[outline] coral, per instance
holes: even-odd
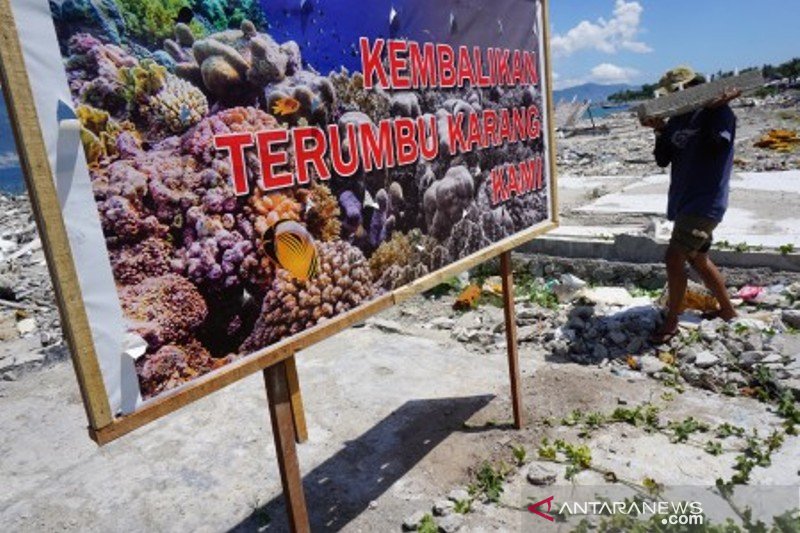
[[[453,227],[463,216],[464,210],[472,203],[474,190],[473,179],[468,169],[463,166],[456,166],[450,168],[442,179],[433,183],[429,189],[424,193],[423,204],[427,226],[430,234],[439,241],[444,241],[450,233]]]
[[[127,28],[127,32],[130,36],[142,41],[145,45],[156,46],[161,44],[164,39],[170,36],[174,22],[177,18],[179,11],[183,8],[189,6],[189,2],[185,0],[116,0]]]
[[[374,123],[389,117],[390,104],[388,95],[379,89],[364,90],[363,75],[357,71],[352,76],[343,68],[339,73],[330,73],[329,78],[335,90],[338,100],[339,113],[343,114],[350,111],[359,111],[367,114]]]
[[[392,95],[390,103],[390,111],[393,116],[400,116],[414,118],[418,117],[422,114],[419,99],[416,93],[402,91],[404,92],[398,92]]]
[[[122,287],[119,292],[121,306],[124,314],[130,323],[130,329],[143,337],[152,350],[170,343],[180,343],[190,340],[194,332],[204,321],[208,313],[206,302],[194,286],[184,278],[173,274],[169,274],[155,278],[149,278],[136,285]]]
[[[336,92],[329,79],[307,71],[301,71],[294,76],[285,80],[280,83],[268,86],[265,93],[268,110],[280,121],[290,126],[295,126],[304,122],[313,125],[325,125],[331,121],[336,103]],[[294,103],[296,108],[282,111],[284,101]]]
[[[103,43],[91,35],[85,34],[78,34],[69,39],[68,46],[68,57],[65,63],[71,92],[79,101],[104,110],[118,118],[127,118],[119,114],[126,112],[128,104],[120,75],[120,69],[135,67],[139,62],[118,46]]]
[[[233,27],[239,26],[246,20],[252,21],[255,26],[263,26],[265,22],[262,8],[257,0],[238,0],[234,2],[227,0],[192,0],[191,5],[196,19],[200,21],[203,26],[212,31],[221,31]]]
[[[141,150],[141,139],[134,125],[129,121],[119,122],[115,120],[105,111],[84,104],[76,109],[76,114],[82,126],[81,137],[85,152],[87,161],[91,165],[97,164],[101,159],[116,156],[119,152],[118,146],[120,134],[127,131],[134,146],[127,149]]]
[[[235,107],[220,112],[210,116],[203,120],[182,138],[182,150],[198,159],[201,163],[210,164],[216,157],[220,157],[219,151],[214,147],[213,136],[221,134],[243,132],[255,132],[274,129],[279,127],[275,118],[262,111],[252,107]]]
[[[165,40],[165,49],[178,63],[174,70],[177,75],[197,85],[214,98],[228,102],[257,97],[259,91],[269,84],[279,82],[294,73],[293,69],[300,64],[298,46],[290,42],[280,46],[267,34],[259,33],[253,23],[243,19],[239,29],[231,29],[214,33],[201,40],[195,40],[186,30],[185,25],[178,24],[175,29],[176,40]]]
[[[121,37],[126,29],[124,20],[114,0],[66,0],[62,3],[51,2],[50,6],[59,38],[59,42],[64,43],[68,41],[69,37],[78,33],[90,33],[104,36],[113,44],[120,45]]]
[[[319,270],[317,276],[306,282],[294,281],[287,272],[279,270],[264,298],[260,315],[251,334],[241,346],[241,351],[246,352],[257,350],[311,327],[357,306],[372,298],[374,294],[371,273],[366,260],[360,251],[345,242],[339,241],[318,244]]]
[[[139,379],[140,390],[144,399],[151,398],[222,366],[228,361],[224,359],[213,359],[202,343],[192,340],[184,344],[169,344],[162,347],[153,353],[148,354],[136,361],[136,369]]]
[[[172,246],[164,240],[156,238],[149,238],[135,244],[126,245],[116,248],[112,248],[109,252],[113,274],[116,282],[122,285],[133,285],[141,282],[148,278],[155,278],[170,273],[170,261],[173,250]]]
[[[341,209],[342,221],[342,236],[345,238],[351,238],[357,234],[363,232],[362,203],[352,191],[346,189],[339,197],[339,204]]]
[[[340,238],[342,226],[339,219],[340,211],[338,201],[331,193],[329,187],[316,182],[308,189],[301,189],[296,192],[296,197],[304,206],[304,212],[303,219],[308,230],[317,239],[323,241],[332,241]]]
[[[450,260],[448,252],[432,238],[424,235],[418,230],[413,230],[407,234],[397,232],[393,233],[391,239],[381,244],[369,259],[369,264],[377,286],[385,290],[392,290],[417,279],[446,265]]]
[[[157,127],[162,125],[171,133],[181,133],[198,123],[209,113],[208,102],[204,94],[193,85],[186,81],[169,74],[160,90],[150,97],[141,110],[149,117],[150,123]]]

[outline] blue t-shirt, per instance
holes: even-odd
[[[728,105],[713,109],[704,109],[674,117],[670,120],[656,141],[655,155],[658,165],[662,167],[672,165],[668,201],[667,218],[674,221],[678,215],[695,215],[721,221],[728,206],[729,186],[733,166],[736,125],[736,116]]]

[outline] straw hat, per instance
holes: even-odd
[[[691,82],[698,81],[704,82],[705,78],[701,75],[697,74],[690,66],[679,66],[666,72],[659,81],[658,86],[657,93],[662,95],[671,93],[682,89]]]

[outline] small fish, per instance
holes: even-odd
[[[297,222],[288,220],[281,220],[267,230],[263,236],[263,249],[267,256],[279,267],[287,271],[297,280],[306,281],[315,276],[318,270],[318,260],[316,246],[312,237],[308,232],[306,228]]]
[[[504,35],[504,28],[502,20],[498,19],[497,18],[498,34],[502,35],[503,33]]]
[[[183,126],[189,124],[191,118],[191,114],[190,110],[187,105],[183,104],[181,107],[179,118]]]
[[[398,13],[392,5],[389,16],[389,24],[392,25],[394,24],[397,18],[398,14]]]
[[[272,112],[277,115],[283,116],[295,114],[299,110],[301,105],[299,101],[291,97],[280,97],[275,103],[272,108]]]
[[[453,34],[457,32],[458,28],[457,22],[456,19],[455,14],[451,11],[449,15],[449,23],[450,33]]]

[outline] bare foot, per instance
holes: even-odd
[[[678,323],[678,317],[672,317],[668,316],[659,330],[650,337],[650,342],[655,345],[665,344],[669,342],[672,338],[676,336],[679,330]]]

